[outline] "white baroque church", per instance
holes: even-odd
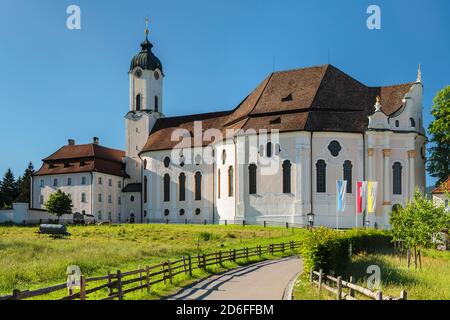
[[[362,216],[356,218],[356,181],[378,181],[376,213],[367,217],[368,224],[389,228],[389,214],[395,204],[405,205],[412,196],[416,187],[425,190],[425,132],[423,128],[422,84],[420,71],[416,82],[370,88],[331,65],[326,65],[272,73],[232,110],[176,117],[164,117],[163,83],[165,76],[161,61],[153,54],[147,31],[139,53],[133,57],[129,71],[129,111],[125,114],[126,134],[126,150],[122,151],[101,146],[98,137],[89,144],[78,144],[73,140],[42,161],[42,166],[33,176],[30,210],[43,210],[50,194],[60,189],[71,196],[75,212],[93,215],[99,221],[149,223],[153,222],[242,223],[286,223],[307,224],[307,213],[315,214],[315,225],[336,226],[336,179],[347,180],[346,208],[339,218],[339,226],[345,228],[363,225]],[[267,159],[274,159],[275,169],[270,172],[263,169]],[[213,161],[205,161],[205,154]]]

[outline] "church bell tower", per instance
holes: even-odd
[[[163,116],[163,102],[162,95],[164,74],[161,62],[152,52],[153,45],[148,39],[149,32],[148,23],[148,19],[146,19],[145,39],[141,44],[141,51],[136,55],[132,59],[129,71],[129,83],[130,87],[129,106],[129,112],[125,115],[126,127],[126,167],[127,172],[130,177],[130,183],[141,183],[141,162],[139,156],[140,152],[144,146],[151,131],[157,119]]]

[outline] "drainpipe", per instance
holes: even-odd
[[[314,213],[313,194],[313,133],[311,130],[310,137],[310,178],[310,195],[311,209],[311,213]]]
[[[93,204],[94,200],[93,187],[94,179],[93,172],[90,172],[91,178],[91,215],[94,216],[94,221],[95,219]]]

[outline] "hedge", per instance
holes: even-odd
[[[351,254],[355,254],[363,252],[374,252],[378,250],[387,248],[392,246],[392,239],[386,231],[375,230],[371,229],[366,230],[362,229],[354,229],[349,231],[341,232],[326,228],[322,227],[312,230],[305,236],[301,250],[301,254],[303,258],[305,270],[309,270],[314,267],[317,270],[321,269],[328,273],[332,270],[336,272],[342,271],[349,262]]]

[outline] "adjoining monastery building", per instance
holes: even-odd
[[[126,129],[126,151],[102,147],[96,137],[91,144],[76,144],[73,140],[45,159],[42,166],[33,176],[31,209],[42,209],[50,194],[59,189],[71,195],[75,212],[94,215],[98,221],[149,223],[153,221],[205,221],[209,223],[238,222],[259,223],[263,221],[307,224],[306,214],[315,213],[315,225],[334,227],[336,223],[336,179],[348,180],[345,213],[340,215],[339,227],[355,227],[355,204],[356,182],[362,180],[378,181],[377,214],[368,216],[369,224],[389,228],[389,216],[394,204],[404,205],[412,196],[416,187],[425,190],[425,132],[423,128],[422,85],[420,71],[416,82],[382,87],[368,87],[331,65],[326,65],[273,73],[265,79],[233,110],[211,113],[174,117],[164,117],[163,81],[165,76],[161,62],[152,52],[152,45],[146,37],[139,53],[133,57],[129,71],[129,112],[125,115]],[[277,169],[271,174],[264,172],[262,162],[275,157]],[[192,141],[192,146],[180,147],[179,132],[185,132],[183,139]],[[215,139],[207,136],[211,129],[225,138]],[[214,162],[203,161],[200,155],[210,154]],[[267,139],[261,139],[263,130],[268,130]],[[252,142],[258,140],[258,148],[251,148]],[[358,224],[362,226],[362,217],[358,216]]]

